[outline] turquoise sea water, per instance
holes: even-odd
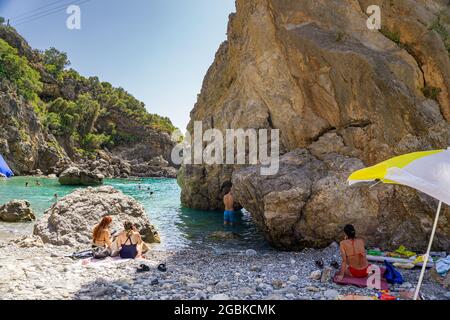
[[[157,248],[164,249],[176,249],[188,247],[192,248],[204,246],[214,248],[243,249],[247,248],[260,249],[267,249],[268,245],[251,221],[249,214],[244,211],[239,225],[230,229],[224,229],[223,222],[223,214],[219,212],[211,212],[194,210],[182,208],[180,201],[180,189],[175,179],[143,178],[145,179],[109,179],[105,181],[105,185],[110,185],[139,201],[145,208],[150,220],[158,230],[161,236],[162,244]],[[70,193],[78,187],[68,186],[61,186],[56,179],[29,177],[15,177],[8,180],[0,180],[0,205],[14,199],[24,199],[30,202],[33,210],[39,218],[55,201],[54,195],[61,197]],[[16,233],[21,234],[31,233],[32,224],[14,224],[0,223],[0,235]],[[240,235],[240,239],[223,242],[212,241],[207,237],[211,232],[224,230],[236,232]],[[29,186],[25,187],[27,181]]]

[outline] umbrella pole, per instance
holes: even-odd
[[[420,289],[429,259],[429,257],[435,234],[435,233],[437,226],[442,205],[442,203],[440,200],[436,214],[434,223],[430,239],[428,247],[423,264],[421,272],[417,286],[414,295],[414,300],[417,300],[418,298],[419,293]]]

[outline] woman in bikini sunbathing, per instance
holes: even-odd
[[[112,222],[112,216],[105,216],[98,225],[96,225],[93,231],[93,240],[92,247],[95,251],[97,256],[103,258],[111,254],[111,244],[112,244],[110,231],[109,228]]]
[[[344,228],[345,238],[346,239],[340,242],[340,250],[342,258],[342,264],[341,271],[338,277],[339,280],[342,280],[345,275],[348,275],[357,278],[363,278],[368,276],[368,272],[369,264],[367,259],[364,240],[356,237],[356,233],[355,229],[353,225],[347,225]]]

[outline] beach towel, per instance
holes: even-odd
[[[383,252],[378,250],[369,249],[368,251],[367,249],[367,255],[378,256],[383,256]]]
[[[342,280],[338,280],[338,275],[336,275],[333,279],[333,280],[336,284],[343,285],[351,285],[363,288],[367,287],[369,278],[370,276],[363,278],[356,278],[349,276],[346,275]],[[389,286],[385,278],[383,276],[380,280],[380,288],[376,288],[376,289],[381,290],[389,290]],[[386,269],[382,268],[381,269],[381,275],[383,275]]]
[[[113,265],[119,263],[130,261],[132,259],[121,259],[121,258],[117,256],[118,257],[108,257],[104,259],[97,259],[93,258],[93,257],[80,260],[75,264],[79,266],[100,267],[104,267],[109,265]]]
[[[141,257],[134,259],[123,259],[119,256],[114,256],[116,257],[108,257],[104,259],[103,259],[88,258],[81,260],[74,264],[78,266],[93,267],[105,267],[120,263],[125,263],[131,261],[149,261],[146,259]]]
[[[399,254],[408,258],[415,256],[416,256],[416,253],[411,251],[408,251],[405,246],[400,246],[395,252]]]
[[[412,263],[420,267],[423,265],[423,261],[421,258],[417,261],[415,257],[411,257],[410,259],[397,258],[382,256],[377,256],[367,255],[367,257],[368,261],[373,262],[379,262],[383,263],[385,260],[389,262],[396,263]],[[428,261],[427,266],[427,268],[431,268],[435,265],[433,261]]]
[[[445,258],[443,258],[439,259],[436,263],[436,270],[441,276],[445,276],[450,269],[450,255]]]

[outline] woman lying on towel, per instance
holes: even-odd
[[[111,244],[112,244],[110,231],[109,228],[112,222],[112,216],[105,216],[98,225],[96,225],[93,231],[93,242],[92,246],[94,253],[94,258],[104,258],[111,255]]]
[[[119,254],[122,259],[134,259],[142,255],[142,244],[143,242],[139,232],[137,232],[134,226],[131,222],[127,221],[124,224],[124,229],[119,235],[117,239],[117,245],[119,249]]]
[[[344,228],[345,238],[346,239],[340,242],[340,250],[342,258],[342,264],[341,271],[338,277],[339,281],[343,279],[345,275],[348,275],[357,278],[364,278],[368,276],[368,272],[369,264],[367,259],[364,240],[356,238],[356,233],[355,229],[353,225],[347,225]]]

